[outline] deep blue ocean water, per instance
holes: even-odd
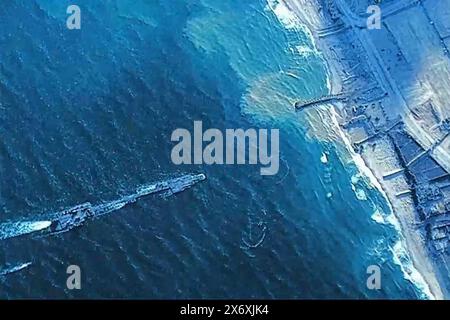
[[[0,281],[0,298],[339,298],[417,298],[421,295],[394,261],[392,249],[401,237],[392,225],[376,223],[372,216],[377,209],[388,214],[389,208],[380,193],[363,181],[355,181],[359,171],[352,162],[343,161],[335,141],[313,138],[306,118],[294,112],[288,102],[300,97],[312,97],[328,92],[325,66],[303,29],[287,29],[264,0],[243,1],[195,0],[4,0],[0,8],[0,222],[21,221],[87,201],[94,203],[115,199],[141,185],[183,173],[204,172],[208,180],[185,192],[169,198],[150,197],[70,232],[55,237],[10,239],[2,241],[0,248],[0,266],[32,260],[34,265]],[[280,128],[281,162],[279,175],[262,177],[257,166],[176,166],[170,161],[171,133],[177,128],[192,128],[194,120],[202,120],[204,127],[225,128]],[[372,264],[381,265],[383,287],[377,292],[366,288],[366,267]],[[66,287],[66,267],[71,264],[80,265],[82,272],[82,289],[70,291]],[[69,4],[78,4],[82,11],[82,30],[67,30],[66,9]],[[262,225],[266,228],[264,241],[257,249],[246,246],[262,238]],[[325,151],[328,163],[319,161]]]

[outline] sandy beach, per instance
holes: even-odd
[[[443,299],[449,297],[448,288],[448,277],[445,265],[437,258],[432,258],[424,229],[418,228],[418,214],[413,194],[409,191],[408,178],[401,169],[402,159],[399,155],[396,147],[387,136],[378,134],[368,138],[353,128],[346,130],[345,126],[346,116],[345,103],[337,102],[332,106],[339,118],[339,125],[343,127],[344,139],[348,139],[347,144],[351,150],[357,144],[355,156],[360,158],[354,162],[363,170],[370,169],[366,174],[367,178],[378,188],[388,201],[397,220],[403,236],[404,244],[412,260],[411,266],[403,266],[406,277],[419,286],[421,291],[430,299]],[[320,13],[324,9],[317,6],[316,1],[300,0],[283,0],[287,8],[296,14],[300,21],[309,28],[315,40],[315,44],[318,50],[323,56],[328,68],[331,88],[330,93],[340,93],[343,89],[343,75],[348,67],[343,63],[330,43],[337,44],[345,37],[341,32],[339,38],[329,34],[325,42],[321,35],[323,30],[331,30],[330,33],[336,32],[330,26],[325,24]],[[385,124],[392,127],[390,121],[394,124],[394,119],[388,119]],[[399,173],[386,177],[389,172],[397,172]],[[369,62],[361,59],[363,64]]]

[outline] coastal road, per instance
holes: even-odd
[[[376,47],[370,39],[370,32],[376,32],[377,30],[362,29],[351,23],[360,18],[355,16],[349,8],[345,0],[336,0],[336,4],[342,14],[342,18],[345,24],[351,25],[360,42],[363,46],[369,60],[369,64],[372,68],[380,84],[388,91],[391,103],[386,113],[393,117],[401,116],[402,117],[411,136],[425,149],[430,148],[434,143],[433,139],[424,129],[420,127],[411,114],[408,104],[397,84],[386,67]],[[448,172],[450,172],[449,152],[438,146],[432,154],[433,158]],[[412,2],[404,0],[392,5],[388,9],[388,14],[397,13],[421,2],[417,0]]]
[[[363,46],[369,60],[369,64],[372,68],[379,82],[389,94],[389,95],[393,101],[390,105],[389,115],[392,115],[393,118],[403,114],[408,108],[407,104],[394,79],[393,80],[376,48],[370,39],[368,32],[374,31],[371,30],[355,28],[351,22],[353,18],[354,14],[348,7],[344,0],[336,0],[336,4],[343,15],[342,18],[346,24],[351,25],[360,42]]]

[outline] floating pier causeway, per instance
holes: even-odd
[[[335,101],[341,101],[347,99],[348,99],[349,95],[345,93],[339,93],[341,94],[328,95],[303,101],[298,101],[294,103],[294,107],[298,110],[302,110],[306,108],[325,103]]]

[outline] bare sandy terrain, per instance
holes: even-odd
[[[438,299],[450,297],[449,262],[450,240],[450,119],[450,57],[448,46],[450,42],[450,0],[386,0],[380,4],[382,12],[382,29],[369,30],[366,26],[367,17],[366,10],[373,0],[284,0],[285,4],[310,28],[318,46],[328,64],[331,77],[333,94],[343,93],[349,97],[336,106],[343,119],[341,125],[352,141],[355,151],[361,154],[367,165],[373,172],[386,194],[401,225],[414,266],[426,281],[433,295]]]

